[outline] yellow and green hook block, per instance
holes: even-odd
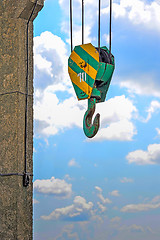
[[[78,100],[88,99],[88,109],[84,115],[83,126],[84,132],[87,137],[90,138],[94,137],[98,131],[99,127],[100,118],[100,114],[97,114],[92,124],[92,117],[95,111],[95,107],[96,103],[103,102],[105,101],[106,96],[111,80],[114,70],[115,66],[114,57],[109,51],[107,47],[101,47],[99,52],[97,48],[96,48],[90,43],[81,45],[75,47],[70,56],[68,60],[68,71],[74,88],[77,96]]]

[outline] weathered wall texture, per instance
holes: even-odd
[[[0,0],[0,173],[24,173],[24,150],[25,116],[25,108],[26,64],[26,37],[27,21],[34,6],[35,0]],[[32,176],[28,187],[23,187],[23,176],[10,176],[4,177],[0,176],[0,240],[28,240],[32,239]],[[28,152],[27,159],[28,163],[27,167],[27,171],[31,173],[33,172],[32,160],[33,146],[33,25],[32,21],[37,15],[43,6],[44,0],[38,0],[38,2],[35,13],[29,26],[29,86],[28,109],[28,135],[27,146]]]

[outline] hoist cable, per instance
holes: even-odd
[[[109,29],[109,50],[111,56],[111,40],[112,34],[111,30],[112,18],[112,0],[110,0],[110,16]]]
[[[99,5],[98,18],[98,50],[100,54],[100,11],[101,5],[101,1],[99,0]]]
[[[84,0],[82,0],[82,44],[84,44]]]
[[[72,33],[72,0],[70,0],[70,31],[71,45],[71,53],[73,49]]]

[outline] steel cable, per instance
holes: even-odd
[[[84,0],[82,0],[82,44],[84,44]]]
[[[112,38],[111,40],[112,34],[111,30],[112,18],[112,0],[110,0],[110,16],[109,29],[109,51],[111,56],[111,42]]]
[[[100,55],[100,11],[101,5],[101,1],[99,0],[99,5],[98,18],[98,49]]]
[[[70,31],[71,45],[71,53],[73,49],[73,43],[72,36],[73,38],[72,33],[72,0],[70,0]]]

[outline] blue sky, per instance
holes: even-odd
[[[159,240],[160,234],[159,224],[160,220],[160,124],[160,63],[159,59],[160,49],[160,0],[113,0],[112,52],[115,57],[116,67],[105,102],[97,104],[96,110],[101,116],[100,120],[101,124],[99,132],[93,139],[89,140],[85,137],[82,126],[84,114],[87,108],[87,100],[78,101],[68,75],[67,61],[70,54],[69,16],[69,0],[46,0],[45,5],[34,22],[34,168],[34,240],[129,240]],[[97,18],[98,0],[85,0],[85,44],[90,42],[97,47]],[[74,46],[81,44],[81,0],[73,0],[73,15],[73,42]],[[108,45],[108,1],[103,0],[101,12],[101,45]]]

